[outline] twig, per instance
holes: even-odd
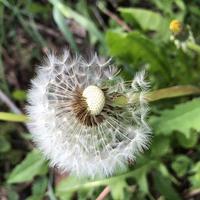
[[[4,103],[9,107],[11,111],[17,114],[22,114],[22,113],[14,103],[4,94],[2,90],[0,90],[0,100]]]
[[[45,26],[41,24],[39,24],[37,23],[36,25],[39,30],[44,32],[48,34],[48,35],[52,35],[51,36],[56,38],[60,37],[60,34],[54,30]]]
[[[133,31],[132,30],[125,22],[116,15],[101,5],[98,6],[101,11],[106,15],[110,17],[112,19],[118,24],[125,30],[129,32]]]
[[[195,189],[189,192],[185,195],[185,198],[191,198],[192,197],[200,194],[200,189]]]
[[[104,189],[99,195],[96,199],[97,200],[104,200],[109,193],[110,193],[110,189],[109,186],[106,186]]]

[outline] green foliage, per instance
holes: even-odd
[[[32,187],[32,195],[26,199],[29,200],[37,200],[41,199],[42,200],[45,195],[47,186],[48,184],[48,179],[45,177],[39,177],[34,183]]]
[[[189,179],[192,185],[192,188],[195,189],[200,187],[200,163],[199,161],[192,167],[191,172],[192,174]]]
[[[126,62],[133,62],[135,59],[140,60],[144,60],[145,62],[150,64],[153,70],[157,70],[162,69],[164,61],[162,57],[162,55],[158,47],[150,40],[143,35],[138,32],[125,33],[121,32],[113,31],[108,31],[106,37],[107,43],[109,47],[111,55],[115,56],[121,59]]]
[[[170,110],[166,110],[162,111],[160,116],[154,118],[152,125],[154,129],[157,133],[162,133],[166,135],[171,134],[173,130],[174,131],[178,131],[182,133],[186,138],[190,138],[190,134],[192,129],[194,129],[198,131],[200,131],[200,122],[199,124],[200,118],[200,99],[194,99],[194,100],[184,103],[175,106],[175,108]]]
[[[7,181],[9,184],[25,182],[26,181],[30,181],[37,175],[39,175],[47,173],[47,169],[48,169],[46,161],[44,159],[41,154],[38,150],[33,150],[32,152],[28,153],[26,157],[21,163],[16,166],[10,174]]]
[[[163,40],[168,40],[170,34],[168,30],[169,23],[170,21],[166,18],[161,15],[161,14],[150,10],[137,8],[122,8],[118,10],[122,13],[121,14],[126,21],[131,24],[131,23],[133,24],[134,20],[140,26],[142,30],[147,31],[154,31],[158,33],[160,38]]]
[[[15,90],[12,94],[13,98],[16,100],[21,101],[26,100],[26,92],[23,90]]]
[[[0,153],[4,153],[10,150],[11,146],[9,142],[4,135],[0,135]]]
[[[182,177],[186,175],[189,169],[192,164],[192,163],[191,159],[186,156],[182,155],[178,156],[178,154],[175,159],[172,163],[172,169],[176,172],[177,176]]]
[[[127,186],[127,184],[125,180],[120,180],[122,181],[118,181],[112,184],[109,184],[109,186],[111,190],[111,194],[114,200],[124,199],[125,197],[124,191]]]
[[[200,59],[198,54],[200,41],[199,36],[200,25],[199,20],[200,13],[198,1],[171,0],[163,1],[158,0],[146,1],[109,1],[102,0],[96,5],[83,0],[74,1],[50,0],[46,2],[29,0],[0,0],[0,90],[8,96],[15,105],[23,111],[26,101],[26,91],[29,87],[30,78],[34,76],[34,70],[32,66],[38,65],[44,52],[50,49],[60,52],[60,48],[67,46],[74,51],[85,54],[91,51],[100,52],[102,57],[111,57],[121,69],[121,74],[126,80],[130,80],[137,71],[145,68],[153,90],[178,85],[193,85],[199,88],[200,82]],[[152,136],[150,149],[141,156],[123,173],[119,172],[113,176],[102,179],[77,178],[71,175],[63,177],[52,170],[48,172],[48,166],[42,155],[33,147],[31,137],[23,123],[27,122],[27,116],[13,113],[0,99],[0,186],[0,195],[5,193],[5,198],[13,200],[23,199],[32,200],[49,199],[53,200],[57,198],[62,200],[71,199],[83,200],[96,198],[107,185],[111,189],[107,199],[122,200],[136,199],[134,200],[155,199],[176,200],[183,199],[189,192],[193,193],[200,188],[199,136],[200,128],[200,101],[198,96],[182,97],[178,93],[170,94],[165,89],[165,99],[150,103],[151,112],[148,120],[152,127]],[[189,44],[193,51],[184,51],[176,47],[170,39],[169,23],[173,19],[180,19],[185,25],[189,24],[198,44]],[[115,102],[119,104],[126,103],[126,99],[122,97]],[[192,87],[186,86],[187,91],[191,91]],[[155,99],[159,99],[159,92]],[[197,194],[196,199],[200,198]]]
[[[173,187],[169,179],[165,177],[161,174],[160,173],[156,173],[155,175],[154,173],[154,181],[155,187],[160,194],[164,196],[166,199],[167,200],[173,200],[171,199],[181,200],[181,198]]]

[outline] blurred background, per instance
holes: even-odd
[[[57,171],[48,167],[48,163],[34,147],[29,133],[24,123],[25,117],[20,114],[25,113],[26,93],[30,85],[30,79],[34,77],[36,66],[41,63],[44,55],[51,49],[58,53],[67,47],[73,52],[87,57],[96,52],[101,56],[107,58],[112,57],[115,65],[121,69],[121,76],[128,80],[132,78],[136,71],[146,68],[151,85],[153,90],[180,85],[184,86],[191,85],[198,87],[200,83],[200,60],[198,43],[200,42],[200,0],[98,0],[68,0],[64,1],[56,0],[0,0],[0,200],[37,200],[48,199],[53,200],[58,199],[65,200],[72,199],[76,200],[95,199],[108,184],[109,190],[105,199],[123,200],[177,200],[186,199],[196,200],[200,199],[200,147],[199,143],[200,119],[200,101],[197,95],[159,100],[151,103],[151,112],[149,118],[149,122],[153,130],[152,143],[149,150],[137,159],[137,162],[130,166],[128,171],[121,175],[117,175],[101,180],[78,179],[68,174],[61,174]],[[174,35],[169,29],[170,22],[174,19],[180,20],[186,32],[190,34],[193,45],[187,45],[189,35],[184,34],[180,36]]]

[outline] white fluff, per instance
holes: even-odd
[[[129,160],[135,160],[137,154],[147,148],[149,143],[150,130],[145,120],[148,110],[146,101],[143,94],[148,90],[148,85],[144,80],[144,72],[137,74],[130,85],[121,78],[115,76],[116,72],[116,68],[107,63],[100,63],[96,55],[91,62],[87,62],[82,58],[71,59],[67,50],[60,58],[52,54],[48,55],[46,63],[38,69],[37,76],[32,81],[32,86],[28,93],[28,103],[27,109],[30,119],[29,126],[35,142],[38,147],[50,161],[50,164],[64,171],[69,171],[79,176],[88,176],[92,177],[99,176],[108,176],[114,173],[116,169],[125,169]],[[89,127],[81,124],[74,114],[71,107],[70,100],[76,87],[86,88],[91,85],[107,88],[107,98],[112,99],[117,93],[129,97],[136,93],[140,96],[139,101],[128,105],[122,108],[114,106],[100,113],[106,118],[103,122],[96,126]]]

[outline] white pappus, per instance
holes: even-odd
[[[148,89],[148,84],[144,79],[145,74],[144,71],[137,74],[131,83],[126,81],[116,75],[117,69],[108,62],[102,64],[96,55],[90,62],[85,61],[82,57],[71,58],[67,49],[61,56],[57,56],[52,53],[48,55],[44,65],[38,68],[37,75],[32,81],[32,86],[28,93],[28,101],[27,110],[30,120],[29,125],[34,141],[37,146],[50,161],[51,166],[55,166],[63,171],[68,171],[79,176],[88,176],[92,177],[99,176],[107,176],[111,175],[118,169],[125,169],[129,161],[135,160],[137,154],[148,147],[150,136],[150,129],[145,120],[148,110],[145,94]],[[123,106],[119,106],[112,101],[119,96],[125,96],[128,100],[127,104]],[[134,102],[131,98],[137,93],[138,98]]]

